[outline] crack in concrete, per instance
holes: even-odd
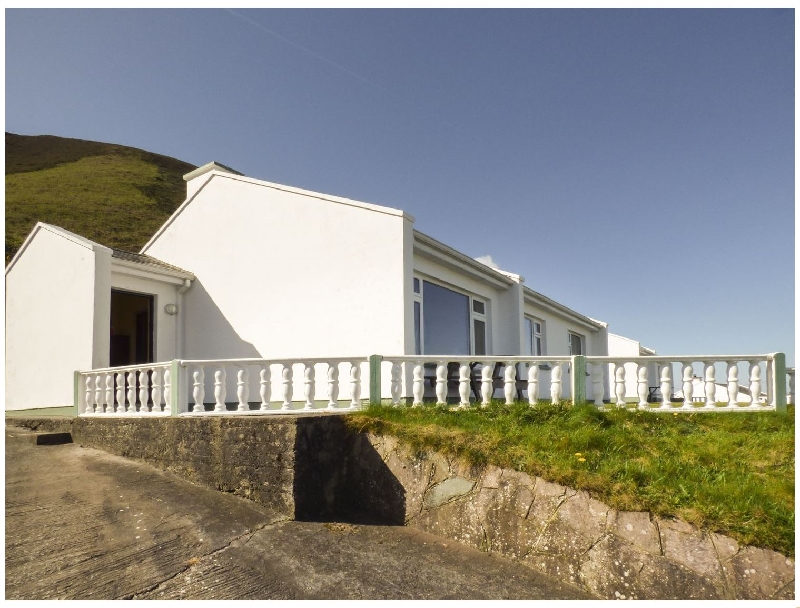
[[[142,590],[116,598],[117,599],[138,599],[145,594],[155,592],[166,584],[189,570],[193,568],[205,559],[210,558],[229,549],[235,543],[246,537],[245,544],[257,533],[277,524],[290,520],[288,517],[280,520],[265,523],[257,527],[251,531],[247,531],[231,539],[228,543],[201,556],[186,563],[184,567],[167,577]]]

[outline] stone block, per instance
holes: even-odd
[[[609,507],[603,503],[591,498],[587,492],[580,491],[566,499],[558,509],[558,516],[578,533],[589,540],[591,544],[597,541],[606,531]]]
[[[628,543],[613,535],[608,535],[596,544],[587,552],[580,571],[580,585],[604,599],[718,599],[722,597],[718,588],[702,576],[661,556],[653,555]]]
[[[661,546],[658,528],[652,521],[648,512],[634,512],[610,510],[608,517],[608,532],[632,544],[637,548],[653,555],[662,555]]]
[[[431,487],[426,491],[423,502],[425,508],[435,508],[456,498],[461,497],[471,492],[475,486],[475,482],[469,480],[461,477],[451,477]]]
[[[665,557],[721,584],[723,575],[722,567],[711,539],[693,526],[685,522],[669,519],[659,519],[658,523],[663,553]]]
[[[729,563],[735,582],[735,590],[737,599],[773,599],[779,596],[785,597],[786,593],[785,587],[795,580],[795,565],[793,560],[771,550],[748,546],[741,549],[738,553]]]

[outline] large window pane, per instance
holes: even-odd
[[[535,351],[533,349],[533,332],[532,323],[531,319],[525,318],[524,321],[524,326],[525,350],[524,355],[533,355]]]
[[[416,301],[414,303],[414,322],[415,344],[415,354],[419,355],[423,353],[421,353],[421,326],[420,322],[421,318],[421,303]]]
[[[486,333],[485,322],[475,318],[474,323],[475,356],[482,356],[486,355]]]
[[[424,351],[426,355],[448,354],[457,355],[470,355],[470,342],[469,329],[470,321],[469,298],[446,288],[424,281],[423,286],[424,310]]]

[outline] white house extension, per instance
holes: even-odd
[[[279,409],[304,398],[308,407],[322,394],[332,407],[339,400],[358,404],[372,368],[370,396],[420,398],[491,398],[497,389],[508,398],[538,394],[569,397],[575,380],[588,387],[584,396],[598,403],[613,397],[608,361],[574,369],[569,357],[609,357],[608,325],[573,310],[525,286],[523,277],[483,264],[414,229],[414,218],[400,210],[254,179],[212,162],[186,175],[187,198],[138,254],[113,250],[54,226],[38,223],[6,270],[6,409],[15,410],[83,405],[82,413],[132,411],[123,402],[169,412],[170,399],[195,400],[194,412],[215,401],[219,413],[235,394],[241,411]],[[382,376],[366,362],[370,355],[387,355]],[[671,396],[681,380],[677,377],[667,386],[651,373],[648,384],[664,386]],[[205,361],[229,361],[212,368]],[[76,369],[84,374],[79,388]]]

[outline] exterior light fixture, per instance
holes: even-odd
[[[178,311],[178,308],[176,304],[174,304],[170,303],[170,304],[165,305],[164,310],[166,314],[171,315],[176,315]]]

